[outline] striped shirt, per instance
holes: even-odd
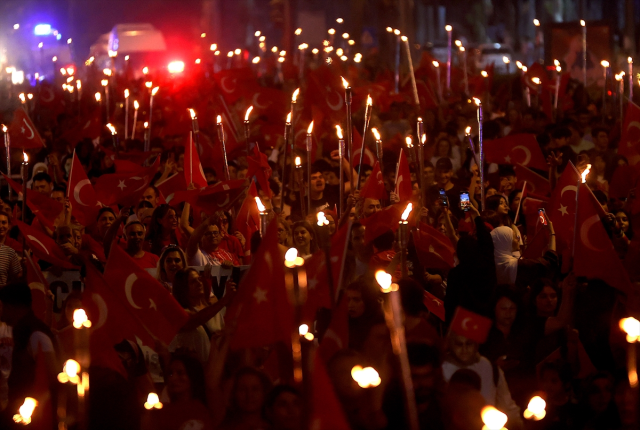
[[[19,256],[13,248],[5,245],[0,245],[0,288],[5,286],[10,281],[14,280],[20,276],[22,270]]]

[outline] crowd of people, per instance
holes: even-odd
[[[0,409],[7,429],[26,397],[35,395],[42,366],[49,400],[39,400],[32,422],[52,423],[38,428],[141,429],[299,430],[304,428],[381,430],[412,428],[409,404],[415,402],[419,429],[482,429],[481,409],[491,404],[508,416],[507,429],[635,430],[640,425],[638,387],[631,384],[627,361],[628,345],[617,321],[640,314],[638,259],[634,204],[637,169],[618,151],[621,119],[602,115],[599,103],[584,103],[580,92],[570,95],[577,103],[552,118],[518,97],[502,100],[499,81],[482,94],[484,110],[483,141],[533,134],[549,170],[529,169],[547,188],[525,188],[520,165],[489,163],[479,170],[476,105],[453,95],[435,108],[419,110],[408,101],[395,100],[384,109],[374,103],[370,125],[382,132],[382,159],[376,158],[373,140],[363,162],[339,156],[333,126],[316,128],[317,154],[308,166],[304,145],[289,148],[282,136],[267,140],[269,122],[262,118],[250,129],[252,148],[249,153],[241,146],[228,155],[228,166],[201,161],[207,187],[188,182],[173,194],[206,192],[217,185],[242,181],[243,193],[222,210],[199,207],[195,198],[170,198],[161,191],[167,178],[183,177],[193,159],[185,160],[188,138],[163,133],[173,94],[156,100],[156,128],[145,153],[143,140],[114,139],[105,129],[97,139],[68,140],[74,117],[96,105],[87,99],[76,104],[69,94],[61,113],[37,104],[26,108],[47,144],[44,148],[26,150],[31,160],[27,174],[28,208],[22,204],[23,196],[3,185],[0,218]],[[72,332],[73,315],[97,290],[96,281],[112,259],[123,253],[155,279],[148,288],[162,289],[186,314],[169,343],[154,336],[155,345],[126,334],[105,348],[117,352],[119,364],[106,367],[92,349],[89,404],[84,406],[74,387],[57,382],[64,363],[78,351],[63,344]],[[313,289],[327,291],[329,301],[312,309],[308,326],[315,339],[302,345],[303,381],[295,376],[291,342],[255,343],[252,348],[230,348],[237,327],[253,317],[267,334],[279,323],[258,313],[227,312],[250,304],[240,300],[265,300],[283,279],[277,279],[265,239],[275,223],[280,264],[287,250],[295,247],[309,275],[329,252],[333,270]],[[629,290],[575,273],[572,255],[556,238],[555,214],[536,211],[558,192],[557,184],[566,170],[586,171],[586,186],[601,205],[600,221],[611,242],[610,252],[628,272]],[[103,205],[80,221],[74,209],[79,199],[68,186],[76,158],[92,185],[105,175],[126,173],[131,163],[158,169],[136,196],[137,201]],[[391,342],[399,328],[390,324],[388,300],[374,277],[379,269],[390,273],[399,290],[406,352]],[[254,78],[261,85],[291,93],[299,83],[294,76],[279,80],[277,69]],[[32,276],[59,277],[69,264],[83,284],[60,290]],[[354,366],[373,367],[381,378],[378,386],[362,389],[351,376]],[[124,334],[127,318],[110,309],[115,318],[98,323],[102,316],[87,312],[94,325]],[[408,156],[412,194],[399,192],[399,148]],[[546,401],[546,417],[537,421],[522,417],[531,397],[538,395]],[[55,251],[39,239],[44,250],[60,259],[57,265],[35,246],[20,221],[52,240]],[[53,218],[44,217],[35,192],[57,202],[62,211]],[[349,72],[371,80],[385,73],[366,58],[362,67]],[[412,202],[409,239],[399,237],[398,216]],[[3,112],[7,124],[20,101],[4,82],[3,97],[12,107]],[[211,143],[218,149],[215,130],[201,125],[199,149]],[[124,108],[118,103],[107,115],[119,131],[124,128]],[[402,357],[408,359],[412,395],[403,393]],[[425,145],[405,146],[407,135],[418,143],[418,116],[426,133]],[[354,126],[362,131],[365,106],[354,106]],[[164,407],[144,409],[149,393],[157,393]],[[215,87],[210,93],[190,92],[195,104],[217,96]],[[193,88],[205,87],[211,76],[205,72],[193,78]],[[323,212],[328,229],[318,227],[317,212]],[[255,196],[266,207],[256,219]],[[36,309],[37,291],[44,292],[43,308]],[[141,120],[135,135],[147,139]],[[297,154],[304,163],[298,172],[293,167]],[[231,273],[222,281],[216,266]],[[104,283],[115,289],[116,282],[105,275]],[[143,81],[130,83],[144,93]],[[42,405],[50,402],[49,419]],[[336,348],[325,346],[339,338]]]

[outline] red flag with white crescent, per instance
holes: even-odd
[[[81,225],[88,225],[95,221],[98,212],[101,205],[98,201],[93,187],[89,180],[83,167],[74,151],[72,163],[69,176],[68,184],[67,195],[72,205],[72,214]]]
[[[627,106],[627,111],[625,117],[622,134],[618,148],[618,155],[624,155],[632,166],[640,161],[640,107],[630,102]]]
[[[96,182],[94,188],[97,200],[104,205],[109,206],[116,204],[127,206],[135,206],[139,201],[143,193],[149,186],[159,166],[159,156],[151,167],[141,167],[138,172],[107,174],[100,176]]]
[[[61,268],[68,269],[78,269],[78,267],[67,261],[65,253],[59,245],[51,238],[42,232],[18,220],[12,221],[16,224],[25,239],[27,244],[37,258],[41,259]]]
[[[195,183],[198,187],[203,188],[207,186],[207,182],[193,138],[193,133],[190,133],[189,140],[186,146],[184,160],[184,173],[186,184]]]
[[[565,260],[569,261],[573,244],[573,237],[576,206],[576,198],[577,186],[581,179],[580,175],[572,163],[569,163],[558,180],[557,184],[552,194],[551,200],[546,210],[548,216],[554,224],[554,230],[557,236],[556,248],[558,253],[563,255]]]
[[[140,267],[121,247],[113,246],[105,267],[104,278],[109,280],[108,286],[121,303],[137,320],[141,322],[149,333],[162,340],[168,344],[189,319],[187,312],[182,308],[171,294],[154,278],[145,270]]]
[[[13,120],[9,126],[8,130],[11,141],[11,146],[14,147],[26,149],[35,148],[40,148],[44,146],[44,142],[33,123],[28,116],[24,108],[22,106],[17,109],[14,112]]]
[[[360,193],[360,199],[367,199],[365,198],[381,200],[386,198],[387,194],[385,188],[381,170],[378,162],[376,162],[370,175],[365,183],[362,187]]]
[[[486,156],[487,163],[506,164],[520,164],[532,168],[536,168],[544,171],[548,169],[544,156],[534,134],[517,134],[507,136],[503,138],[484,141],[484,149]]]
[[[485,317],[461,307],[457,307],[450,326],[450,331],[467,338],[479,344],[486,342],[492,323],[491,319]]]
[[[413,193],[409,164],[404,151],[404,148],[401,148],[397,169],[395,187],[395,192],[398,196],[401,202],[406,202],[412,199]]]

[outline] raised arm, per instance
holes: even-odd
[[[199,249],[199,244],[207,229],[209,227],[211,218],[206,218],[194,231],[192,228],[192,233],[189,239],[186,250],[187,256],[187,262],[191,261],[192,259],[197,253]],[[186,204],[185,207],[186,210]],[[183,212],[184,215],[184,209]]]
[[[564,328],[571,323],[573,308],[575,298],[576,282],[575,274],[571,273],[564,279],[562,291],[563,292],[562,301],[557,316],[548,318],[545,324],[545,336],[553,332]]]
[[[130,207],[124,207],[121,211],[117,219],[112,224],[108,229],[105,235],[104,242],[104,246],[105,256],[109,257],[110,249],[116,238],[120,225],[126,221],[130,215]]]

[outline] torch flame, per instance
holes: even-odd
[[[112,135],[114,135],[116,134],[116,130],[114,126],[110,123],[106,124],[106,126],[110,131]]]
[[[631,56],[630,55],[627,59],[628,63],[631,64],[633,63],[633,60]]]
[[[620,320],[619,325],[622,330],[627,334],[627,342],[636,342],[640,336],[640,321],[632,317],[628,317],[630,318],[625,318]]]
[[[487,76],[488,78],[488,72],[487,72],[483,70],[481,72],[482,77],[486,78]]]
[[[251,106],[247,109],[244,120],[247,121],[249,121],[249,117],[251,113],[252,109],[253,111],[253,106]]]
[[[298,256],[298,252],[296,248],[289,248],[285,254],[285,266],[289,267],[290,268],[297,266],[301,266],[304,264],[304,260],[300,257]]]
[[[13,417],[14,422],[19,423],[23,423],[21,424],[27,425],[31,423],[31,418],[36,407],[38,403],[37,400],[31,397],[26,397],[24,403],[20,406],[18,410],[18,414],[15,414]]]
[[[580,20],[580,24],[583,28],[584,26],[585,28],[586,24],[585,20]]]
[[[321,211],[317,213],[317,225],[321,227],[324,226],[329,225],[329,222],[324,213],[324,212]]]
[[[610,65],[610,63],[606,60],[602,60],[601,63],[601,65],[605,68],[609,67]]]
[[[260,198],[256,196],[255,199],[256,204],[260,213],[265,212],[266,209],[262,202]]]
[[[3,124],[2,126],[2,130],[5,134],[6,133],[8,129],[7,129],[6,125]]]
[[[526,419],[532,419],[538,421],[542,419],[547,415],[545,410],[546,406],[546,402],[539,396],[534,396],[530,401],[527,408],[523,414]]]
[[[164,405],[160,402],[159,397],[157,394],[152,392],[148,394],[147,400],[144,404],[145,409],[150,410],[155,408],[156,409],[161,409]]]
[[[476,105],[479,106],[481,105],[481,100],[479,99],[474,97],[473,99]]]
[[[405,35],[401,36],[401,40],[404,42],[408,41],[408,40],[407,36],[403,36]]]
[[[583,171],[581,175],[582,181],[582,183],[586,183],[586,178],[587,176],[590,172],[592,166],[590,165],[592,164],[587,164],[587,166],[584,171]]]
[[[435,60],[433,60],[432,63],[434,67],[438,68],[439,66],[439,62]]]
[[[187,110],[189,110],[190,116],[192,120],[195,120],[196,118],[196,113],[194,109],[190,108]]]
[[[134,101],[134,109],[137,110],[139,109],[139,103],[136,99],[136,101]]]
[[[343,135],[342,130],[340,126],[341,125],[335,125],[338,138],[341,140],[343,139]]]
[[[507,421],[507,416],[496,408],[492,406],[486,406],[482,409],[481,416],[483,421],[487,429],[492,430],[499,430],[503,428]]]
[[[365,388],[376,387],[381,384],[381,379],[377,371],[372,367],[364,367],[357,365],[352,368],[351,373],[352,378],[361,388]]]
[[[469,126],[467,126],[465,130],[465,135],[469,135],[471,131],[471,127]]]
[[[413,208],[413,207],[412,203],[408,203],[406,208],[402,214],[401,219],[404,221],[406,221],[411,212]]]
[[[368,95],[367,102],[367,106],[372,106],[372,99],[370,95]]]
[[[312,134],[314,122],[313,120],[309,125],[307,130],[307,134]]]
[[[425,143],[427,138],[426,134],[423,134],[421,140],[421,141],[424,146],[424,142]]]
[[[345,89],[349,88],[349,84],[347,80],[343,77],[341,77],[343,85]]]
[[[296,155],[294,162],[296,167],[300,167],[301,165],[301,157],[297,156]]]
[[[452,31],[452,26],[450,25],[446,25],[445,28],[446,31],[448,32]]]
[[[287,115],[286,119],[286,123],[289,124],[291,124],[292,117],[292,113],[290,111]]]
[[[298,95],[299,95],[300,89],[301,88],[298,88],[293,92],[292,97],[292,102],[295,103],[296,103]]]
[[[151,93],[152,96],[155,96],[157,93],[159,89],[159,87],[155,87],[155,89],[154,87]]]
[[[222,119],[221,115],[217,115],[216,122],[216,124],[220,124],[222,123]]]
[[[129,97],[130,93],[128,89],[125,89],[124,91],[124,95],[125,99]],[[79,80],[78,82],[80,82]]]
[[[406,144],[408,148],[412,148],[413,147],[412,140],[411,136],[407,136],[405,139]]]
[[[80,329],[82,326],[87,328],[91,327],[91,322],[88,318],[85,311],[81,308],[75,310],[73,314],[73,325],[76,329]],[[112,134],[115,134],[115,130],[116,129],[112,130]]]
[[[29,157],[27,153],[25,152],[23,152],[23,161],[25,164],[28,163],[29,159]]]
[[[372,128],[372,132],[374,135],[376,140],[379,141],[381,140],[381,136],[376,127]]]
[[[375,274],[375,278],[379,285],[382,291],[383,292],[387,293],[391,291],[392,277],[392,276],[383,270],[378,270]]]
[[[542,82],[541,81],[538,77],[534,77],[531,79],[533,83],[538,85]]]
[[[516,66],[519,68],[517,69],[522,69],[523,64],[519,61],[516,61]]]

